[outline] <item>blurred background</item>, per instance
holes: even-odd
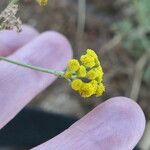
[[[49,4],[45,7],[38,6],[34,0],[21,0],[19,15],[23,22],[31,25],[41,32],[48,30],[55,30],[64,34],[68,38],[72,45],[74,52],[74,57],[77,58],[88,48],[95,50],[100,57],[105,74],[105,78],[106,92],[102,97],[98,98],[83,99],[76,93],[70,89],[68,83],[61,79],[56,80],[53,85],[49,87],[42,93],[37,96],[28,106],[29,107],[43,110],[47,112],[52,112],[72,116],[79,118],[83,116],[99,104],[111,97],[118,96],[124,96],[129,97],[136,101],[142,108],[146,116],[147,124],[144,136],[138,145],[139,150],[150,150],[150,121],[149,123],[150,115],[150,0],[82,0],[49,0]],[[4,0],[0,0],[0,10],[5,7],[8,1]]]

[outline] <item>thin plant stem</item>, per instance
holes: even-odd
[[[78,0],[78,12],[77,25],[76,40],[77,49],[81,49],[79,48],[83,47],[83,43],[82,45],[83,41],[83,37],[85,28],[86,16],[86,0]],[[80,54],[79,50],[78,52],[77,50],[76,55]]]
[[[60,77],[63,77],[64,73],[63,71],[58,71],[50,69],[39,67],[28,64],[21,63],[13,60],[11,60],[7,58],[0,56],[0,60],[2,60],[16,65],[27,68],[41,72],[52,74]]]

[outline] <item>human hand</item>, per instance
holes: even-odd
[[[110,99],[98,106],[84,117],[78,121],[65,131],[51,140],[37,147],[33,148],[33,150],[89,150],[129,150],[133,149],[141,137],[143,133],[145,125],[145,118],[143,113],[140,107],[136,103],[129,99],[124,97],[117,97]],[[31,27],[23,26],[23,32],[19,34],[12,31],[0,31],[0,55],[9,57],[12,59],[42,67],[55,69],[57,70],[61,70],[65,69],[67,61],[72,57],[72,52],[71,47],[67,39],[58,33],[54,32],[47,32],[40,35],[33,29]],[[28,69],[22,68],[6,62],[0,60],[0,128],[6,125],[17,113],[39,93],[52,83],[56,78],[55,76],[38,72]]]

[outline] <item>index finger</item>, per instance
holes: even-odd
[[[22,32],[18,33],[16,31],[12,30],[4,30],[0,31],[0,56],[7,56],[11,54],[16,51],[16,50],[20,48],[36,37],[38,34],[37,30],[36,30],[32,27],[27,25],[23,25],[22,30],[23,28]]]
[[[46,74],[29,69],[24,68],[2,61],[0,61],[0,128],[1,128],[9,122],[23,107],[27,104],[38,94],[53,82],[56,78],[56,76],[50,74]],[[31,64],[35,66],[39,66],[41,67],[48,68],[61,71],[65,69],[67,62],[72,56],[72,50],[69,41],[62,35],[58,33],[49,31],[42,34],[21,48],[16,52],[9,57],[12,60],[14,60],[22,62],[27,64]]]

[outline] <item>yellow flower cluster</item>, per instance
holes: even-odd
[[[36,0],[40,6],[44,6],[47,5],[48,1],[49,0]]]
[[[72,89],[79,92],[80,93],[82,97],[86,98],[92,96],[92,95],[101,96],[105,90],[105,88],[102,82],[104,73],[97,55],[93,50],[89,49],[87,49],[86,54],[81,56],[80,59],[80,63],[77,59],[73,59],[69,60],[66,71],[65,70],[64,76],[65,78],[70,80]]]

